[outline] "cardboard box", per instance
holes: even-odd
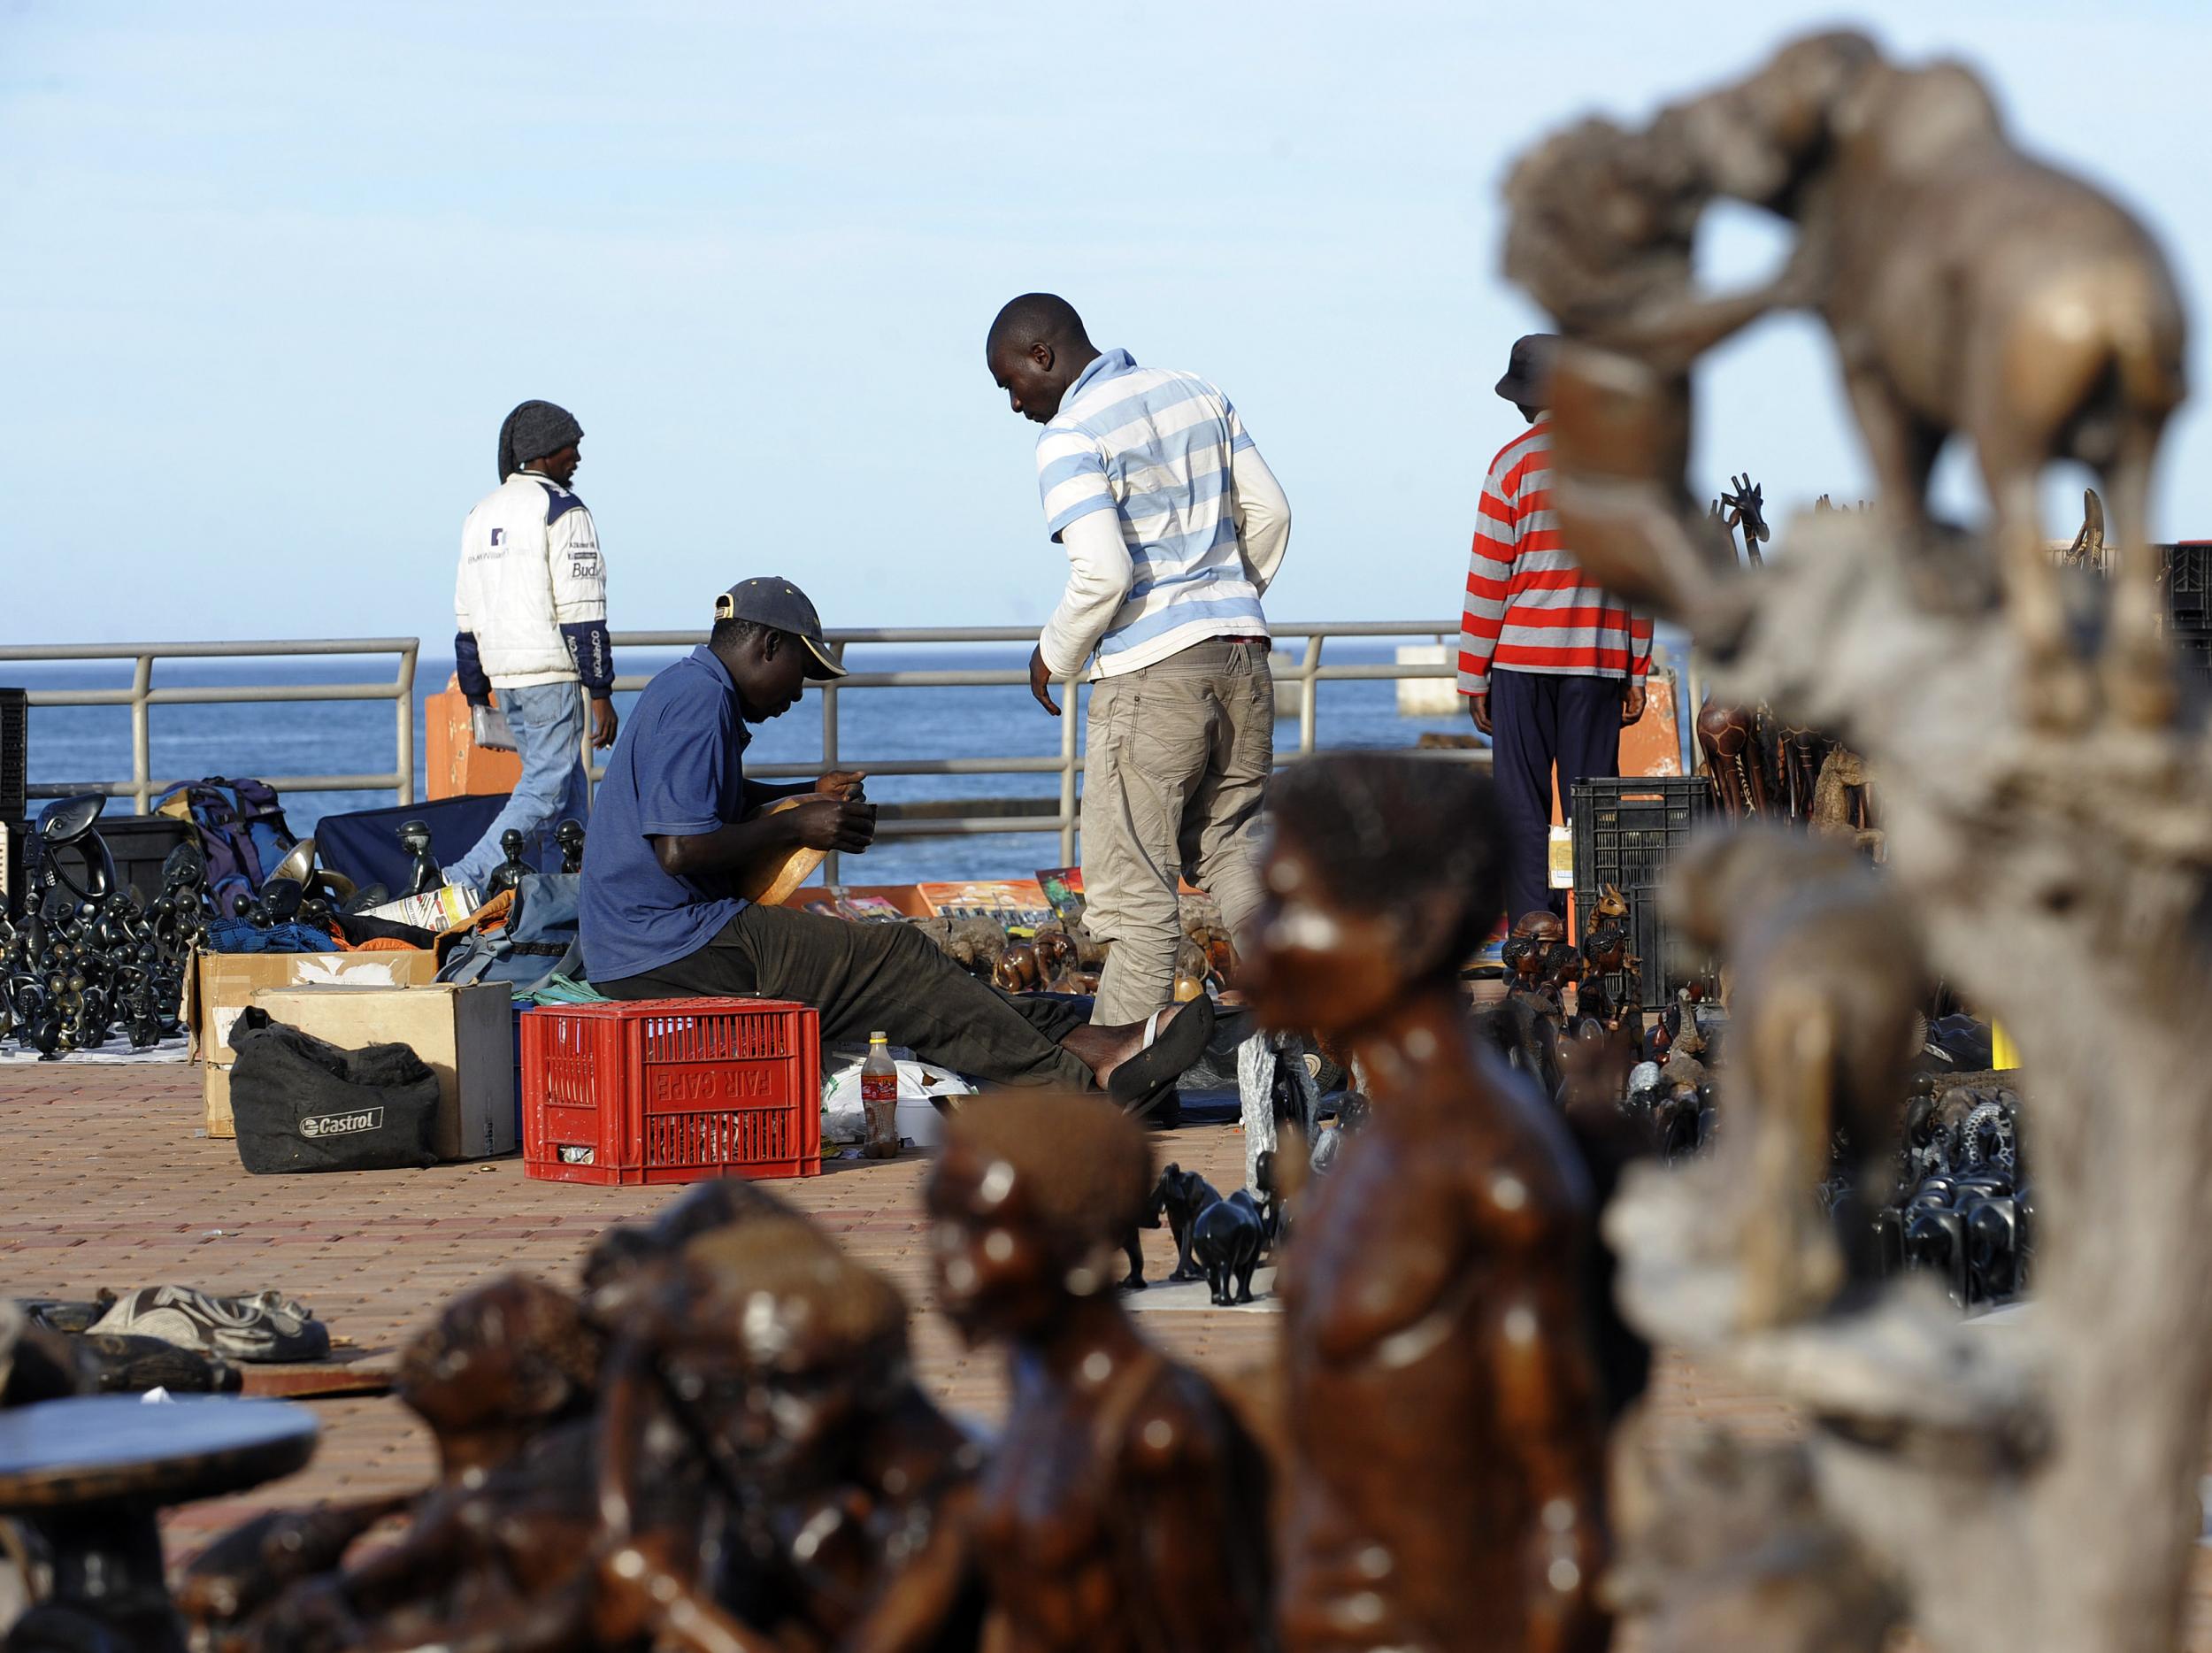
[[[257,991],[271,988],[341,984],[385,988],[427,985],[435,979],[435,956],[427,950],[378,950],[365,952],[230,954],[202,953],[188,983],[187,1019],[191,1031],[189,1055],[196,1060],[228,1064],[236,1057],[227,1040],[232,1025]]]
[[[206,1135],[215,1139],[233,1139],[236,1134],[230,1097],[231,1065],[209,1062],[204,1067],[204,1096]]]
[[[514,1085],[514,1042],[511,992],[504,982],[391,988],[339,986],[262,989],[250,1001],[276,1019],[344,1049],[393,1042],[407,1044],[437,1074],[441,1096],[432,1138],[432,1149],[443,1160],[487,1158],[518,1149]]]

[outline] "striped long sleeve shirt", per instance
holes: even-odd
[[[1487,694],[1491,670],[1642,679],[1649,670],[1653,626],[1591,581],[1563,545],[1549,496],[1549,423],[1540,420],[1496,455],[1484,483],[1466,585],[1458,657],[1458,687],[1463,695]]]
[[[1225,395],[1192,373],[1139,367],[1126,350],[1102,351],[1074,381],[1037,440],[1036,463],[1048,531],[1070,556],[1071,578],[1063,600],[1040,639],[1041,653],[1052,671],[1071,676],[1095,650],[1099,680],[1129,673],[1217,636],[1266,637],[1261,598],[1282,561],[1290,528],[1289,504]]]

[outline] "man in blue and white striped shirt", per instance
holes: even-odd
[[[1182,874],[1213,896],[1233,933],[1258,909],[1257,819],[1272,763],[1273,694],[1261,597],[1279,566],[1290,530],[1289,504],[1225,396],[1192,373],[1140,367],[1125,350],[1097,350],[1075,311],[1056,296],[1029,293],[1007,304],[987,339],[987,363],[1014,410],[1045,427],[1035,450],[1047,529],[1068,555],[1071,579],[1029,664],[1032,694],[1056,717],[1049,678],[1072,676],[1094,657],[1081,826],[1087,925],[1111,946],[1094,1016],[1100,1022],[1138,1020],[1170,1004],[1181,927],[1176,883]]]

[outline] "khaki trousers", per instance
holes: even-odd
[[[1258,868],[1259,817],[1273,757],[1274,696],[1266,650],[1252,644],[1217,639],[1187,648],[1164,660],[1096,683],[1091,690],[1080,831],[1087,926],[1098,939],[1112,942],[1094,1005],[1094,1023],[1116,1024],[1136,1021],[1171,1003],[1177,950],[1182,934],[1177,886],[1179,873],[1213,896],[1233,934],[1240,932],[1262,903]]]

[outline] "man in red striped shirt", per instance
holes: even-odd
[[[1533,334],[1517,341],[1497,393],[1519,409],[1531,428],[1495,456],[1483,488],[1467,582],[1458,662],[1458,683],[1478,729],[1491,736],[1497,795],[1507,839],[1505,865],[1509,920],[1539,909],[1559,910],[1547,877],[1554,768],[1563,804],[1575,780],[1617,775],[1620,731],[1644,712],[1652,625],[1591,582],[1563,544],[1549,496],[1549,431],[1542,410],[1555,335]]]

